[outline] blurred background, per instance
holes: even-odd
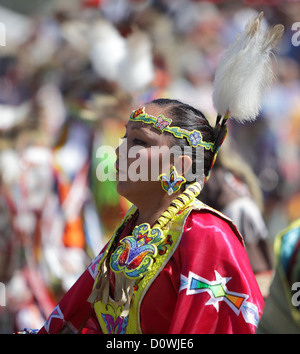
[[[300,39],[293,24],[300,21],[300,3],[296,1],[271,0],[225,1],[167,0],[0,0],[0,245],[0,280],[6,287],[6,306],[0,307],[0,333],[11,333],[25,327],[40,328],[55,305],[102,248],[129,207],[128,202],[117,195],[114,181],[99,182],[96,176],[97,166],[101,160],[97,155],[97,148],[102,145],[117,146],[124,131],[124,125],[133,109],[159,96],[179,99],[198,108],[213,122],[216,116],[211,99],[214,73],[223,50],[232,42],[250,18],[264,10],[264,27],[278,23],[284,24],[286,29],[283,40],[273,61],[276,77],[273,85],[264,97],[261,113],[256,122],[242,125],[230,122],[230,132],[219,162],[231,173],[215,183],[228,186],[239,196],[248,197],[256,206],[257,216],[249,217],[255,225],[261,225],[255,237],[244,235],[251,245],[265,239],[270,246],[272,258],[272,243],[276,234],[300,214],[300,46],[295,45]],[[232,198],[225,193],[222,204],[214,205],[221,192],[206,190],[206,197],[214,207],[224,211]],[[255,271],[272,270],[272,259],[267,267]]]

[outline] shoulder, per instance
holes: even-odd
[[[201,239],[205,238],[207,242],[214,238],[218,237],[218,242],[225,238],[230,240],[234,243],[238,243],[244,247],[243,239],[237,228],[232,221],[232,220],[227,217],[214,209],[207,206],[203,204],[199,210],[193,210],[187,218],[184,229],[183,236],[183,241],[190,241],[195,238],[198,243]]]
[[[295,257],[295,253],[299,251],[300,233],[300,219],[298,219],[295,221],[285,229],[279,233],[275,240],[274,246],[275,252],[277,259],[281,265],[284,272],[287,273],[292,265],[292,261]]]
[[[300,237],[300,219],[298,219],[292,223],[287,227],[280,232],[276,238],[275,244],[276,252],[280,251],[280,250],[288,256],[290,256]]]

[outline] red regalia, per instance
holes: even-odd
[[[188,215],[185,221],[180,241],[174,252],[145,293],[141,302],[139,314],[142,333],[186,334],[201,333],[254,333],[263,309],[264,302],[250,265],[241,237],[232,222],[221,214],[203,205],[199,210],[192,210]],[[94,310],[88,299],[91,293],[98,271],[98,266],[105,252],[107,245],[93,261],[88,268],[55,308],[45,324],[38,333],[57,333],[67,331],[86,333],[103,333]],[[124,333],[124,324],[120,318],[113,318],[106,320],[108,333]],[[119,240],[125,237],[132,232],[135,214],[132,214],[121,234]],[[114,274],[111,268],[109,274],[110,293],[114,293]],[[172,240],[167,238],[160,251],[168,248]]]

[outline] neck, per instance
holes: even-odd
[[[139,213],[136,223],[136,225],[139,225],[143,223],[147,223],[151,226],[155,223],[160,216],[168,207],[172,201],[173,200],[179,195],[180,195],[180,192],[168,197],[167,193],[163,198],[158,201],[154,203],[144,203],[141,205],[136,205],[138,209]]]
[[[201,191],[201,185],[197,182],[187,188],[184,193],[178,192],[172,196],[168,196],[165,192],[164,195],[157,199],[151,197],[143,199],[149,202],[145,203],[146,202],[138,203],[134,203],[140,212],[136,221],[136,225],[139,225],[143,223],[148,223],[151,227],[160,218],[159,224],[162,225],[166,222],[182,208],[189,204]],[[169,206],[173,200],[176,206]],[[180,199],[175,199],[180,196]],[[154,201],[156,200],[156,204]]]

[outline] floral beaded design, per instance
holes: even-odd
[[[126,237],[120,241],[120,245],[113,253],[111,257],[110,264],[111,269],[116,272],[121,272],[123,271],[126,276],[133,279],[141,277],[150,269],[154,259],[158,252],[158,245],[164,240],[162,230],[157,227],[151,229],[149,224],[145,223],[136,227],[133,231],[133,235]]]
[[[186,182],[186,180],[183,176],[179,176],[177,173],[175,166],[172,166],[169,176],[165,175],[167,174],[161,174],[159,177],[160,182],[161,180],[161,185],[164,191],[168,193],[168,195],[173,195],[171,194],[175,193],[180,190],[181,186]]]

